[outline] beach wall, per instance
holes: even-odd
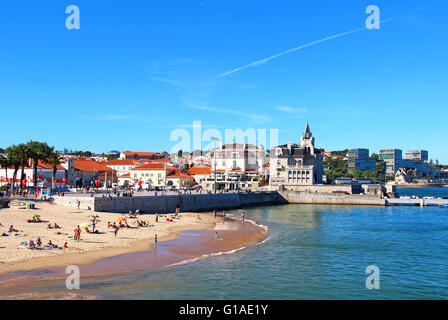
[[[282,190],[282,191],[245,192],[235,193],[211,194],[196,194],[159,196],[107,197],[78,197],[74,196],[54,197],[54,203],[61,205],[73,207],[77,207],[77,199],[81,200],[81,209],[89,209],[99,212],[104,212],[127,213],[138,209],[143,213],[149,214],[162,213],[174,213],[177,206],[184,212],[209,212],[213,210],[226,210],[237,209],[255,206],[259,206],[283,204],[330,204],[353,205],[386,205],[385,200],[379,196],[367,195],[358,195],[333,193],[318,193]]]
[[[160,213],[171,213],[175,212],[177,205],[183,212],[208,212],[214,210],[228,210],[254,206],[263,205],[270,205],[286,203],[284,199],[279,196],[277,192],[251,192],[247,193],[234,193],[212,194],[173,195],[163,196],[145,196],[102,198],[95,197],[94,210],[100,212],[110,212],[125,213],[139,209],[141,212],[149,214]]]
[[[386,205],[385,199],[378,196],[372,195],[367,195],[347,194],[317,193],[303,192],[282,190],[278,192],[288,203],[293,204],[327,204],[350,205]]]
[[[76,209],[78,205],[77,202],[79,199],[80,203],[80,208],[83,209],[89,209],[94,210],[95,201],[93,200],[96,198],[88,197],[83,197],[63,196],[53,196],[54,202],[56,204],[71,207],[76,207]]]

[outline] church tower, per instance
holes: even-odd
[[[313,155],[315,154],[314,145],[315,138],[313,137],[310,129],[309,122],[307,122],[305,130],[301,139],[301,149],[305,150],[304,151],[304,154],[308,154]]]

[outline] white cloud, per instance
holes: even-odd
[[[305,108],[292,108],[288,106],[278,106],[274,109],[285,112],[290,113],[301,114],[306,113],[309,111]]]
[[[271,121],[271,117],[267,115],[265,115],[254,113],[240,111],[226,108],[219,108],[206,106],[202,105],[202,106],[188,104],[189,107],[195,109],[201,110],[218,113],[223,113],[232,114],[245,117],[250,119],[256,122],[262,123],[266,122]]]

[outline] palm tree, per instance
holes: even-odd
[[[11,184],[11,194],[13,194],[15,182],[16,181],[17,173],[19,169],[21,162],[19,148],[15,145],[9,147],[5,150],[7,155],[8,160],[10,165],[14,167],[14,171]]]
[[[11,165],[11,163],[8,159],[7,157],[0,156],[0,168],[5,169],[5,174],[6,182],[8,179],[8,169]]]
[[[47,143],[40,142],[36,141],[28,141],[27,145],[29,149],[29,155],[32,160],[33,171],[34,189],[35,194],[37,191],[37,170],[38,162],[46,160],[51,154],[54,150],[54,147],[49,147]]]
[[[29,150],[28,145],[24,144],[19,144],[16,148],[18,158],[19,156],[20,161],[21,169],[22,167],[20,178],[20,189],[23,190],[23,183],[24,173],[24,169],[27,164],[27,162],[29,159],[30,154]]]
[[[56,152],[52,152],[47,159],[44,160],[44,162],[52,166],[52,192],[55,188],[55,182],[54,182],[57,170],[57,166],[62,164],[65,160],[60,154]]]

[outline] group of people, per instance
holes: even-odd
[[[27,242],[23,242],[22,241],[21,246],[25,246],[29,249],[63,249],[68,248],[67,242],[66,241],[62,247],[60,247],[52,242],[50,239],[45,247],[44,248],[42,241],[40,237],[37,237],[39,238],[35,241],[34,240],[30,240]]]
[[[42,222],[39,216],[33,216],[32,218],[27,220],[28,223],[38,223]]]

